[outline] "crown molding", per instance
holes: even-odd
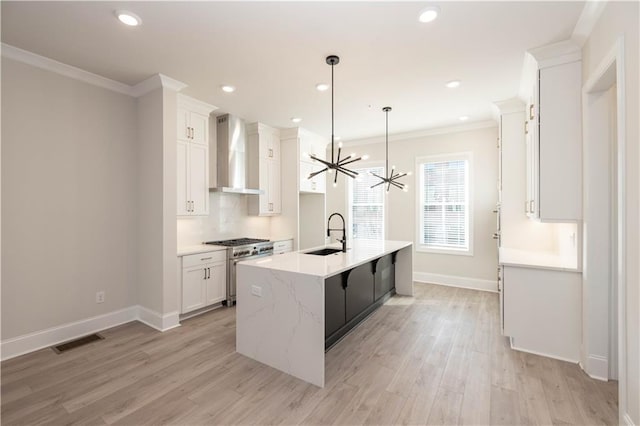
[[[509,99],[500,101],[494,102],[494,106],[498,109],[499,114],[506,114],[518,112],[524,112],[525,108],[525,104],[519,97]]]
[[[591,0],[586,2],[580,16],[574,28],[571,38],[579,47],[583,47],[603,12],[608,2],[607,0]]]
[[[464,124],[427,129],[409,132],[399,133],[389,135],[389,141],[399,141],[444,134],[463,132],[480,129],[496,127],[498,126],[497,122],[492,120],[485,120]],[[343,141],[343,146],[355,146],[381,143],[385,142],[385,136],[377,136],[375,137]]]
[[[179,81],[158,73],[135,85],[130,88],[130,95],[134,97],[139,97],[159,88],[165,88],[179,92],[187,86],[186,84]]]
[[[1,43],[1,56],[7,58],[14,60],[39,68],[90,84],[123,94],[130,95],[131,87],[123,83],[118,82],[61,62],[3,43]]]
[[[178,105],[183,106],[191,110],[207,116],[212,112],[218,109],[218,107],[212,105],[188,96],[182,94],[178,94]],[[162,86],[166,88],[168,86]]]
[[[21,49],[14,46],[3,43],[1,45],[1,56],[7,58],[20,62],[83,82],[119,93],[134,97],[138,97],[143,95],[154,89],[162,87],[177,91],[184,89],[187,85],[177,80],[171,78],[162,74],[156,74],[145,80],[133,86],[128,85],[93,73],[26,50]]]
[[[579,61],[581,60],[582,51],[580,46],[573,40],[565,40],[560,42],[535,48],[527,50],[527,52],[532,55],[540,69],[562,64]]]

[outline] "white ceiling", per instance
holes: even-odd
[[[393,106],[389,125],[391,134],[458,124],[458,116],[469,115],[469,122],[490,119],[491,102],[515,96],[518,90],[525,50],[569,38],[584,6],[584,2],[440,2],[440,18],[426,25],[417,21],[418,12],[431,2],[26,2],[2,1],[2,42],[69,64],[132,86],[156,73],[161,73],[190,85],[183,92],[252,121],[260,121],[278,127],[293,127],[290,117],[302,117],[301,126],[323,135],[330,136],[330,92],[317,92],[315,83],[330,81],[330,67],[324,62],[327,54],[338,54],[342,61],[335,67],[336,134],[346,140],[384,134],[384,105]],[[123,26],[114,16],[114,9],[128,9],[141,17],[144,25],[134,28]],[[443,83],[453,79],[463,80],[459,89],[446,89]],[[222,83],[237,86],[236,93],[227,94],[219,90]]]

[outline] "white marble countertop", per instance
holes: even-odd
[[[203,253],[224,250],[227,248],[223,246],[212,245],[206,244],[198,244],[196,245],[186,246],[182,247],[178,247],[177,252],[177,256],[179,257],[187,255]]]
[[[333,244],[285,254],[241,262],[237,265],[248,265],[267,269],[284,271],[326,278],[355,267],[382,256],[410,246],[413,242],[401,241],[350,240],[347,244],[348,249],[346,253],[340,252],[326,256],[311,255],[304,253],[326,247],[333,248],[341,248],[340,244]]]
[[[527,267],[545,269],[560,270],[574,272],[580,272],[578,265],[577,254],[574,256],[564,256],[554,252],[538,251],[531,251],[501,247],[499,250],[499,265]]]

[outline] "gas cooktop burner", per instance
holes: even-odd
[[[238,246],[254,244],[259,243],[268,242],[270,241],[266,239],[246,238],[237,238],[239,239],[234,239],[215,241],[211,241],[204,243],[206,244],[217,245],[229,247],[234,247]]]

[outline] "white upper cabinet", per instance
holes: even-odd
[[[581,122],[581,50],[571,42],[567,41],[529,51],[531,90],[527,107],[524,128],[527,146],[527,199],[525,205],[525,213],[532,218],[550,222],[561,222],[581,220],[582,214],[582,145]]]
[[[281,214],[281,177],[280,131],[261,123],[252,123],[247,126],[248,144],[248,185],[253,188],[258,188],[264,193],[249,197],[248,206],[250,215],[269,216]]]
[[[209,113],[217,108],[183,95],[178,95],[177,140],[177,216],[209,215]]]
[[[209,144],[209,113],[217,108],[210,106],[204,106],[202,102],[194,100],[185,96],[180,95],[178,102],[177,137],[180,140],[207,145]]]
[[[326,173],[321,173],[309,179],[310,174],[321,170],[325,168],[323,164],[317,161],[312,160],[311,156],[318,158],[323,160],[327,158],[326,153],[327,141],[323,138],[317,135],[298,128],[299,158],[298,156],[300,175],[300,182],[299,186],[300,192],[317,193],[326,193]]]

